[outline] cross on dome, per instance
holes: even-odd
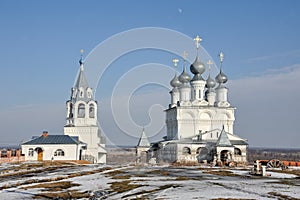
[[[202,37],[201,39],[197,34],[196,38],[194,38],[194,40],[196,43],[196,47],[198,50],[201,40],[202,42]]]
[[[174,64],[175,69],[177,67],[177,63],[180,61],[176,58],[175,57],[172,61]]]
[[[186,51],[184,50],[183,54],[184,62],[184,68],[186,64],[187,55],[188,55]]]
[[[220,52],[219,57],[221,64],[223,62],[224,58],[224,53],[222,52]]]
[[[209,73],[210,74],[211,69],[211,65],[214,63],[210,60],[208,60],[207,65],[208,63]]]

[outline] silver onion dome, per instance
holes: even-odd
[[[180,87],[182,84],[179,80],[177,75],[175,74],[174,78],[170,81],[170,85],[175,88],[176,87]]]
[[[220,70],[220,73],[216,76],[215,80],[216,78],[216,82],[219,82],[217,83],[222,84],[223,82],[223,84],[227,82],[227,80],[228,80],[226,75],[221,71],[223,70]]]
[[[214,88],[216,84],[216,83],[210,76],[210,74],[208,78],[206,81],[206,87],[209,88]]]
[[[205,65],[201,62],[200,58],[197,56],[194,62],[193,63],[192,65],[191,63],[190,70],[193,74],[200,74],[204,73],[205,69]]]
[[[191,79],[191,78],[187,72],[186,73],[186,69],[184,66],[184,69],[180,76],[179,77],[179,81],[182,83],[188,83]]]

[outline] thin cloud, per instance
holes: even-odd
[[[268,55],[256,57],[247,59],[247,60],[244,61],[248,62],[252,62],[263,61],[267,61],[277,59],[284,59],[282,58],[293,56],[300,57],[300,49],[296,50],[294,50],[292,51],[286,52],[279,54]]]

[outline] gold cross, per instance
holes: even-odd
[[[209,67],[209,72],[211,69],[211,65],[214,63],[210,60],[209,59],[207,63]]]
[[[82,48],[80,51],[81,55],[85,52],[84,51]]]
[[[177,67],[177,63],[180,61],[176,58],[175,57],[172,61],[174,64],[175,69]]]
[[[220,52],[219,56],[221,64],[223,62],[224,58],[224,56],[223,52]]]
[[[188,55],[186,51],[184,51],[183,54],[184,61],[186,61],[187,55]]]
[[[197,34],[196,38],[194,38],[194,41],[196,41],[196,47],[198,50],[201,40],[202,42],[202,37],[201,39]]]

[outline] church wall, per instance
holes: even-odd
[[[167,131],[168,139],[178,139],[190,137],[197,135],[198,136],[200,129],[202,133],[208,131],[216,129],[222,130],[223,124],[226,132],[233,133],[234,117],[234,108],[229,108],[207,107],[190,107],[180,106],[182,107],[177,107],[166,111],[166,117]]]
[[[97,161],[98,162],[104,163],[106,163],[102,161],[106,158],[106,156],[102,155],[106,153],[104,149],[99,149],[102,147],[99,147],[100,139],[98,135],[98,127],[94,127],[85,126],[81,127],[65,127],[64,129],[64,133],[65,135],[74,136],[78,136],[80,141],[81,141],[87,144],[86,155],[86,156],[90,155],[94,157],[95,158],[89,158],[89,160]]]

